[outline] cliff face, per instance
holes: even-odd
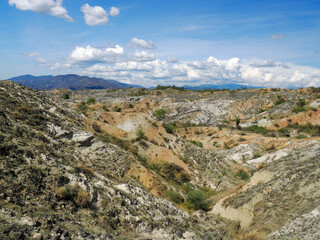
[[[288,90],[262,89],[216,92],[166,89],[162,90],[123,89],[117,90],[54,90],[39,92],[10,81],[0,81],[0,239],[202,239],[289,239],[293,237],[301,239],[319,235],[317,225],[320,221],[318,212],[320,195],[319,188],[320,131],[317,126],[319,119],[317,100],[318,89]],[[163,109],[161,116],[156,112]]]

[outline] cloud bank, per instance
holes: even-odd
[[[145,50],[126,53],[125,49],[119,45],[106,48],[97,48],[90,45],[84,46],[78,46],[73,49],[69,55],[65,57],[65,61],[56,63],[51,63],[41,58],[37,58],[37,63],[41,66],[50,68],[52,70],[68,69],[69,71],[81,74],[117,80],[122,82],[146,86],[165,85],[186,85],[217,84],[236,83],[253,86],[270,87],[297,87],[320,86],[320,69],[305,66],[301,66],[290,63],[276,62],[272,60],[257,59],[253,60],[240,59],[236,57],[228,59],[220,59],[210,56],[206,59],[199,61],[179,61],[175,58],[171,56],[165,60],[159,59],[156,55]]]

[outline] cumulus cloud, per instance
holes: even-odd
[[[68,58],[69,61],[73,63],[105,62],[108,63],[114,62],[116,59],[124,55],[124,50],[121,46],[117,45],[116,46],[102,49],[96,48],[89,45],[85,46],[87,47],[79,47],[77,46],[72,52]]]
[[[118,16],[120,14],[120,10],[119,9],[115,7],[111,7],[110,10],[109,14],[112,16]]]
[[[42,55],[42,52],[28,52],[30,53],[26,52],[22,54],[29,57],[34,57]]]
[[[48,14],[56,17],[63,18],[71,22],[75,21],[68,15],[68,14],[66,9],[62,6],[63,0],[13,0],[9,0],[9,4],[12,6],[15,5],[17,9],[25,11],[28,10],[35,11],[33,12]]]
[[[284,35],[282,34],[278,34],[280,35],[274,34],[276,35],[272,35],[271,38],[276,40],[280,40],[284,38]]]
[[[135,48],[139,48],[152,49],[156,48],[154,43],[151,41],[146,41],[142,39],[135,38],[131,38],[130,43],[127,45]]]
[[[102,25],[106,24],[109,22],[109,18],[107,13],[102,7],[98,6],[90,6],[89,4],[85,4],[81,7],[81,11],[84,13],[84,17],[86,24],[91,26]]]
[[[153,54],[151,54],[145,51],[137,51],[132,55],[131,59],[134,61],[141,62],[152,61],[156,60],[156,56]]]

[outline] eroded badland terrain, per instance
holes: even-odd
[[[190,91],[174,87],[168,88],[147,89],[65,90],[36,91],[10,81],[0,81],[0,239],[190,239],[320,239],[320,88],[307,88],[294,90],[278,89],[247,89],[228,91]]]

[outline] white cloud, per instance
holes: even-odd
[[[28,52],[30,53],[26,52],[22,54],[29,57],[33,57],[42,55],[42,52]]]
[[[120,14],[120,10],[119,9],[115,7],[111,7],[110,10],[109,14],[112,16],[118,16]]]
[[[135,38],[131,38],[130,43],[127,45],[135,48],[141,48],[152,49],[156,48],[154,43],[152,41],[148,41],[148,42],[142,39]]]
[[[131,59],[134,61],[141,62],[149,61],[153,61],[156,60],[156,56],[153,54],[151,54],[145,51],[137,51],[132,55]]]
[[[113,62],[118,58],[124,55],[124,50],[121,46],[117,45],[116,46],[102,49],[96,48],[89,45],[85,47],[79,47],[77,46],[72,52],[68,58],[69,61],[73,63],[79,63],[98,62]]]
[[[254,61],[255,62],[249,64],[250,66],[259,68],[264,67],[268,67],[270,68],[275,67],[290,68],[286,63],[277,63],[271,60],[258,60]]]
[[[271,38],[276,40],[280,40],[284,38],[284,35],[283,34],[275,35],[277,34],[273,35],[272,34]]]
[[[17,9],[25,11],[28,10],[35,11],[33,12],[48,14],[56,17],[63,18],[71,22],[75,21],[68,15],[68,14],[66,9],[62,6],[63,0],[55,0],[57,1],[51,0],[9,0],[9,4],[12,6],[15,5]]]
[[[107,13],[102,7],[98,6],[93,6],[93,7],[88,4],[84,4],[81,8],[81,10],[84,14],[84,16],[86,24],[91,26],[102,25],[106,24],[109,22],[109,18]]]
[[[176,58],[174,57],[168,57],[167,62],[172,63],[176,63],[180,61]]]

